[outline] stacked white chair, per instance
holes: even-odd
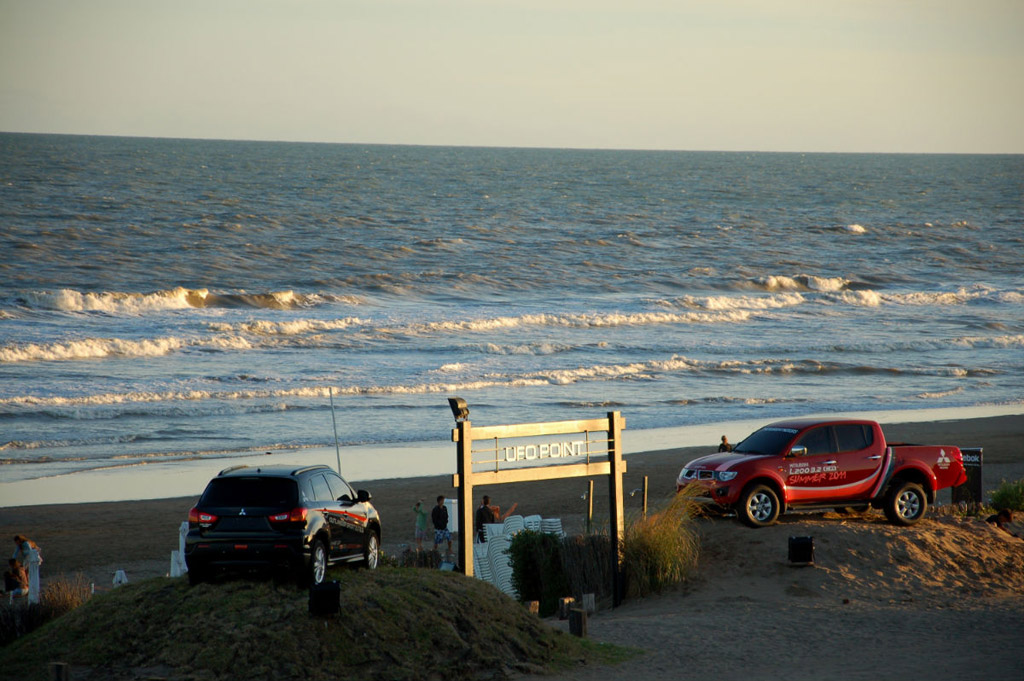
[[[505,537],[510,537],[520,532],[525,528],[523,515],[510,515],[504,520],[503,527],[503,533]]]
[[[488,523],[484,525],[486,538],[488,542],[493,538],[502,537],[504,536],[504,525],[501,523]]]
[[[487,542],[488,552],[492,575],[492,583],[500,590],[510,596],[515,596],[515,591],[512,585],[512,575],[513,571],[510,558],[506,552],[510,544],[509,540],[503,537],[498,537]]]
[[[560,518],[543,518],[539,515],[525,516],[511,515],[502,523],[490,523],[484,525],[487,542],[474,545],[474,575],[491,583],[504,593],[514,598],[519,597],[512,583],[513,568],[507,552],[513,536],[525,529],[557,535],[561,537],[565,536]]]
[[[562,527],[562,523],[560,518],[545,518],[541,520],[541,531],[545,533],[554,534],[560,536],[565,536]]]
[[[474,544],[474,575],[483,580],[493,583],[493,574],[488,553],[488,544]]]

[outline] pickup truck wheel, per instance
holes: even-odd
[[[902,482],[894,486],[887,497],[885,507],[885,512],[889,521],[897,525],[908,526],[917,522],[924,516],[928,502],[923,489],[919,484],[911,482]]]
[[[753,486],[745,491],[738,504],[737,511],[740,520],[751,527],[763,527],[771,525],[777,520],[780,510],[778,496],[769,486],[761,484]]]

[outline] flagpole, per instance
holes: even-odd
[[[338,439],[336,420],[333,399],[333,388],[330,386],[328,387],[331,407],[332,422],[334,431],[337,459],[337,466],[339,475],[341,475],[341,468],[340,447]]]

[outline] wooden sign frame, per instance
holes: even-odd
[[[473,554],[473,488],[478,485],[490,485],[564,478],[608,475],[609,481],[611,553],[613,583],[613,605],[618,606],[624,598],[623,556],[624,518],[623,475],[627,468],[622,456],[621,431],[625,429],[625,420],[618,411],[607,413],[607,417],[599,419],[475,427],[468,420],[460,421],[452,431],[452,441],[457,443],[457,472],[453,477],[453,487],[458,489],[459,562],[466,576],[474,575]],[[585,433],[586,451],[572,454],[573,458],[585,457],[584,462],[501,468],[498,441],[505,439],[561,435]],[[494,451],[493,470],[474,471],[474,465],[480,466],[482,462],[473,460],[473,443],[493,439]],[[607,439],[591,439],[591,433],[607,432]],[[599,445],[593,452],[590,444]]]

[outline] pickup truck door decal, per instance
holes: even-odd
[[[808,499],[818,499],[824,496],[837,500],[863,497],[865,491],[876,484],[884,467],[883,456],[870,446],[850,451],[837,452],[837,438],[831,426],[824,426],[807,431],[796,444],[808,447],[809,455],[786,459],[787,501],[797,501]]]

